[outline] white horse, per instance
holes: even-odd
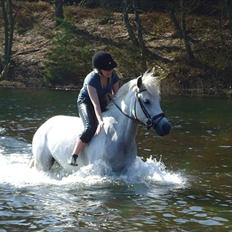
[[[109,105],[108,110],[103,113],[104,127],[99,134],[94,136],[90,142],[79,156],[78,160],[78,167],[69,166],[69,162],[74,145],[77,138],[81,134],[83,127],[81,120],[77,117],[65,116],[55,116],[47,120],[36,132],[33,138],[32,144],[33,160],[33,164],[38,170],[48,171],[53,165],[54,161],[58,162],[63,168],[69,171],[76,170],[82,166],[102,160],[114,171],[121,172],[131,165],[136,158],[137,153],[136,136],[137,126],[139,122],[149,128],[153,128],[159,136],[167,135],[171,129],[171,125],[162,112],[160,105],[160,79],[154,76],[152,72],[147,71],[141,77],[132,80],[123,85],[119,90],[117,94]]]

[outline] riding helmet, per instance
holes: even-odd
[[[111,70],[115,68],[116,66],[117,68],[117,64],[113,59],[111,55],[111,54],[108,53],[103,51],[100,51],[95,53],[92,59],[92,63],[93,67],[99,70]]]

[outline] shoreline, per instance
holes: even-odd
[[[164,96],[180,96],[187,97],[185,96],[192,97],[224,97],[231,98],[232,96],[232,89],[223,89],[209,88],[206,93],[205,89],[195,88],[188,88],[183,89],[179,88],[175,88],[171,91],[170,88],[165,88],[165,86],[161,86],[161,95]],[[82,86],[70,85],[59,85],[51,87],[52,86],[35,86],[37,85],[26,86],[25,83],[17,81],[9,81],[3,80],[5,81],[0,81],[0,89],[28,89],[30,90],[34,89],[39,90],[43,89],[45,90],[66,91],[79,91],[81,87]]]

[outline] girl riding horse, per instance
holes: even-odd
[[[78,155],[82,152],[85,147],[91,140],[95,133],[98,134],[103,126],[102,112],[104,112],[106,108],[107,102],[107,94],[114,95],[117,93],[119,86],[119,79],[116,73],[113,71],[117,64],[109,53],[103,51],[99,51],[93,56],[92,61],[93,66],[94,70],[87,75],[84,81],[84,83],[78,97],[77,104],[80,117],[84,125],[84,130],[81,135],[77,140],[72,155],[70,164],[77,167],[77,161]]]
[[[100,163],[104,171],[106,167],[116,172],[121,172],[125,171],[133,164],[136,159],[140,159],[138,156],[138,152],[136,140],[136,136],[139,122],[146,127],[153,129],[160,136],[168,135],[171,128],[171,125],[161,109],[160,102],[160,78],[155,76],[153,72],[147,71],[143,75],[124,84],[119,90],[107,107],[107,111],[102,112],[102,119],[104,123],[98,136],[94,136],[82,152],[78,159],[78,167],[71,166],[69,162],[71,153],[76,142],[84,130],[83,124],[80,118],[76,117],[59,115],[49,119],[41,125],[33,136],[32,147],[33,158],[30,166],[35,166],[38,170],[49,171],[53,165],[55,161],[68,172],[72,172],[79,169],[83,166]]]

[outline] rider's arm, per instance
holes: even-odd
[[[117,92],[119,88],[119,81],[117,81],[112,87],[112,93],[114,96]]]
[[[103,123],[102,114],[102,113],[99,100],[96,89],[93,87],[89,85],[87,85],[87,88],[89,96],[94,107],[94,109],[97,119],[100,125],[101,124]]]

